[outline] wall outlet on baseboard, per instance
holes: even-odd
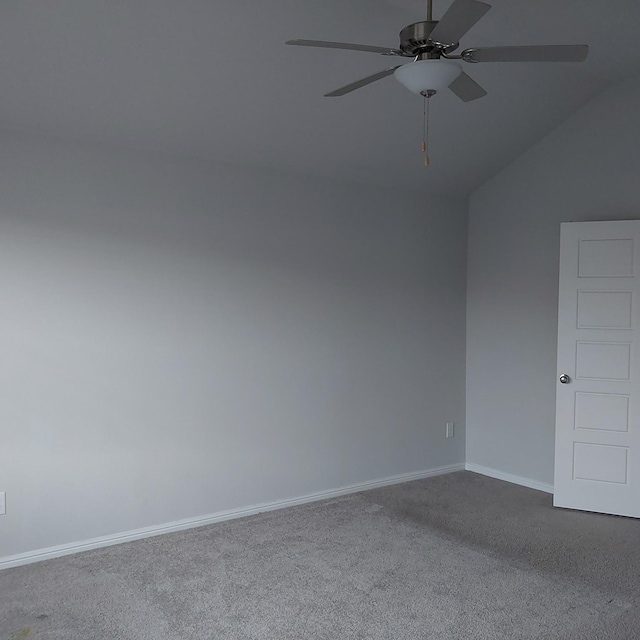
[[[6,513],[6,493],[4,492],[0,492],[0,515],[5,515]]]
[[[453,422],[449,422],[447,423],[446,424],[446,438],[453,438],[454,436],[454,424]]]

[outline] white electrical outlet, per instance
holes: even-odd
[[[453,438],[454,436],[454,424],[453,422],[449,422],[447,423],[446,424],[446,438]]]
[[[4,492],[0,492],[0,515],[5,515],[6,513],[6,493]]]

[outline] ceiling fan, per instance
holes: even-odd
[[[467,48],[457,55],[453,53],[459,46],[459,41],[492,7],[488,4],[475,0],[455,0],[439,21],[433,20],[433,0],[427,0],[427,19],[407,26],[401,30],[399,48],[392,48],[336,42],[297,39],[286,41],[290,45],[361,51],[396,57],[413,58],[413,62],[391,67],[346,85],[326,94],[325,97],[339,97],[391,75],[395,76],[408,89],[427,98],[432,97],[437,91],[448,88],[465,103],[484,97],[488,93],[467,74],[462,71],[462,67],[456,60],[468,63],[503,62],[581,62],[586,59],[589,49],[587,45],[501,46],[493,47]]]

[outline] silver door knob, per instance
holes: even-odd
[[[571,379],[568,374],[562,374],[559,378],[560,383],[565,384],[569,383]]]

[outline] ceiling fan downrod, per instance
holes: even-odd
[[[427,21],[432,21],[433,19],[433,0],[427,0]]]

